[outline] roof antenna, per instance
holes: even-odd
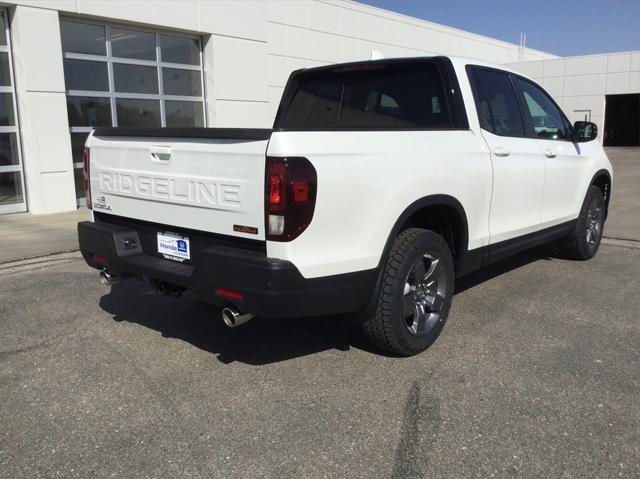
[[[385,57],[383,53],[377,50],[372,50],[370,55],[369,60],[377,60],[384,59]]]

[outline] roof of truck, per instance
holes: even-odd
[[[432,56],[400,57],[394,57],[339,63],[301,69],[298,71],[309,71],[336,70],[347,69],[352,67],[390,63],[403,63],[418,62],[422,60],[446,59],[451,61],[455,65],[461,66],[470,65],[475,65],[498,69],[517,74],[523,76],[527,76],[507,66],[479,59],[459,56],[441,55],[434,55]]]

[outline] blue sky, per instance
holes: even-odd
[[[527,46],[563,56],[635,50],[640,50],[640,0],[563,0],[443,0],[358,0],[363,3],[434,22],[514,43],[519,43],[520,31],[527,34]]]

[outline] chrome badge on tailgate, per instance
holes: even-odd
[[[239,209],[242,205],[242,191],[240,185],[226,182],[222,184],[206,179],[191,177],[168,177],[156,175],[140,175],[112,170],[101,170],[99,174],[99,183],[101,191],[110,194],[135,198],[148,199],[177,204],[192,205],[202,207],[232,209]]]

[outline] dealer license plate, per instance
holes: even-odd
[[[157,242],[158,252],[163,255],[167,259],[182,262],[190,260],[190,238],[166,232],[157,232]]]

